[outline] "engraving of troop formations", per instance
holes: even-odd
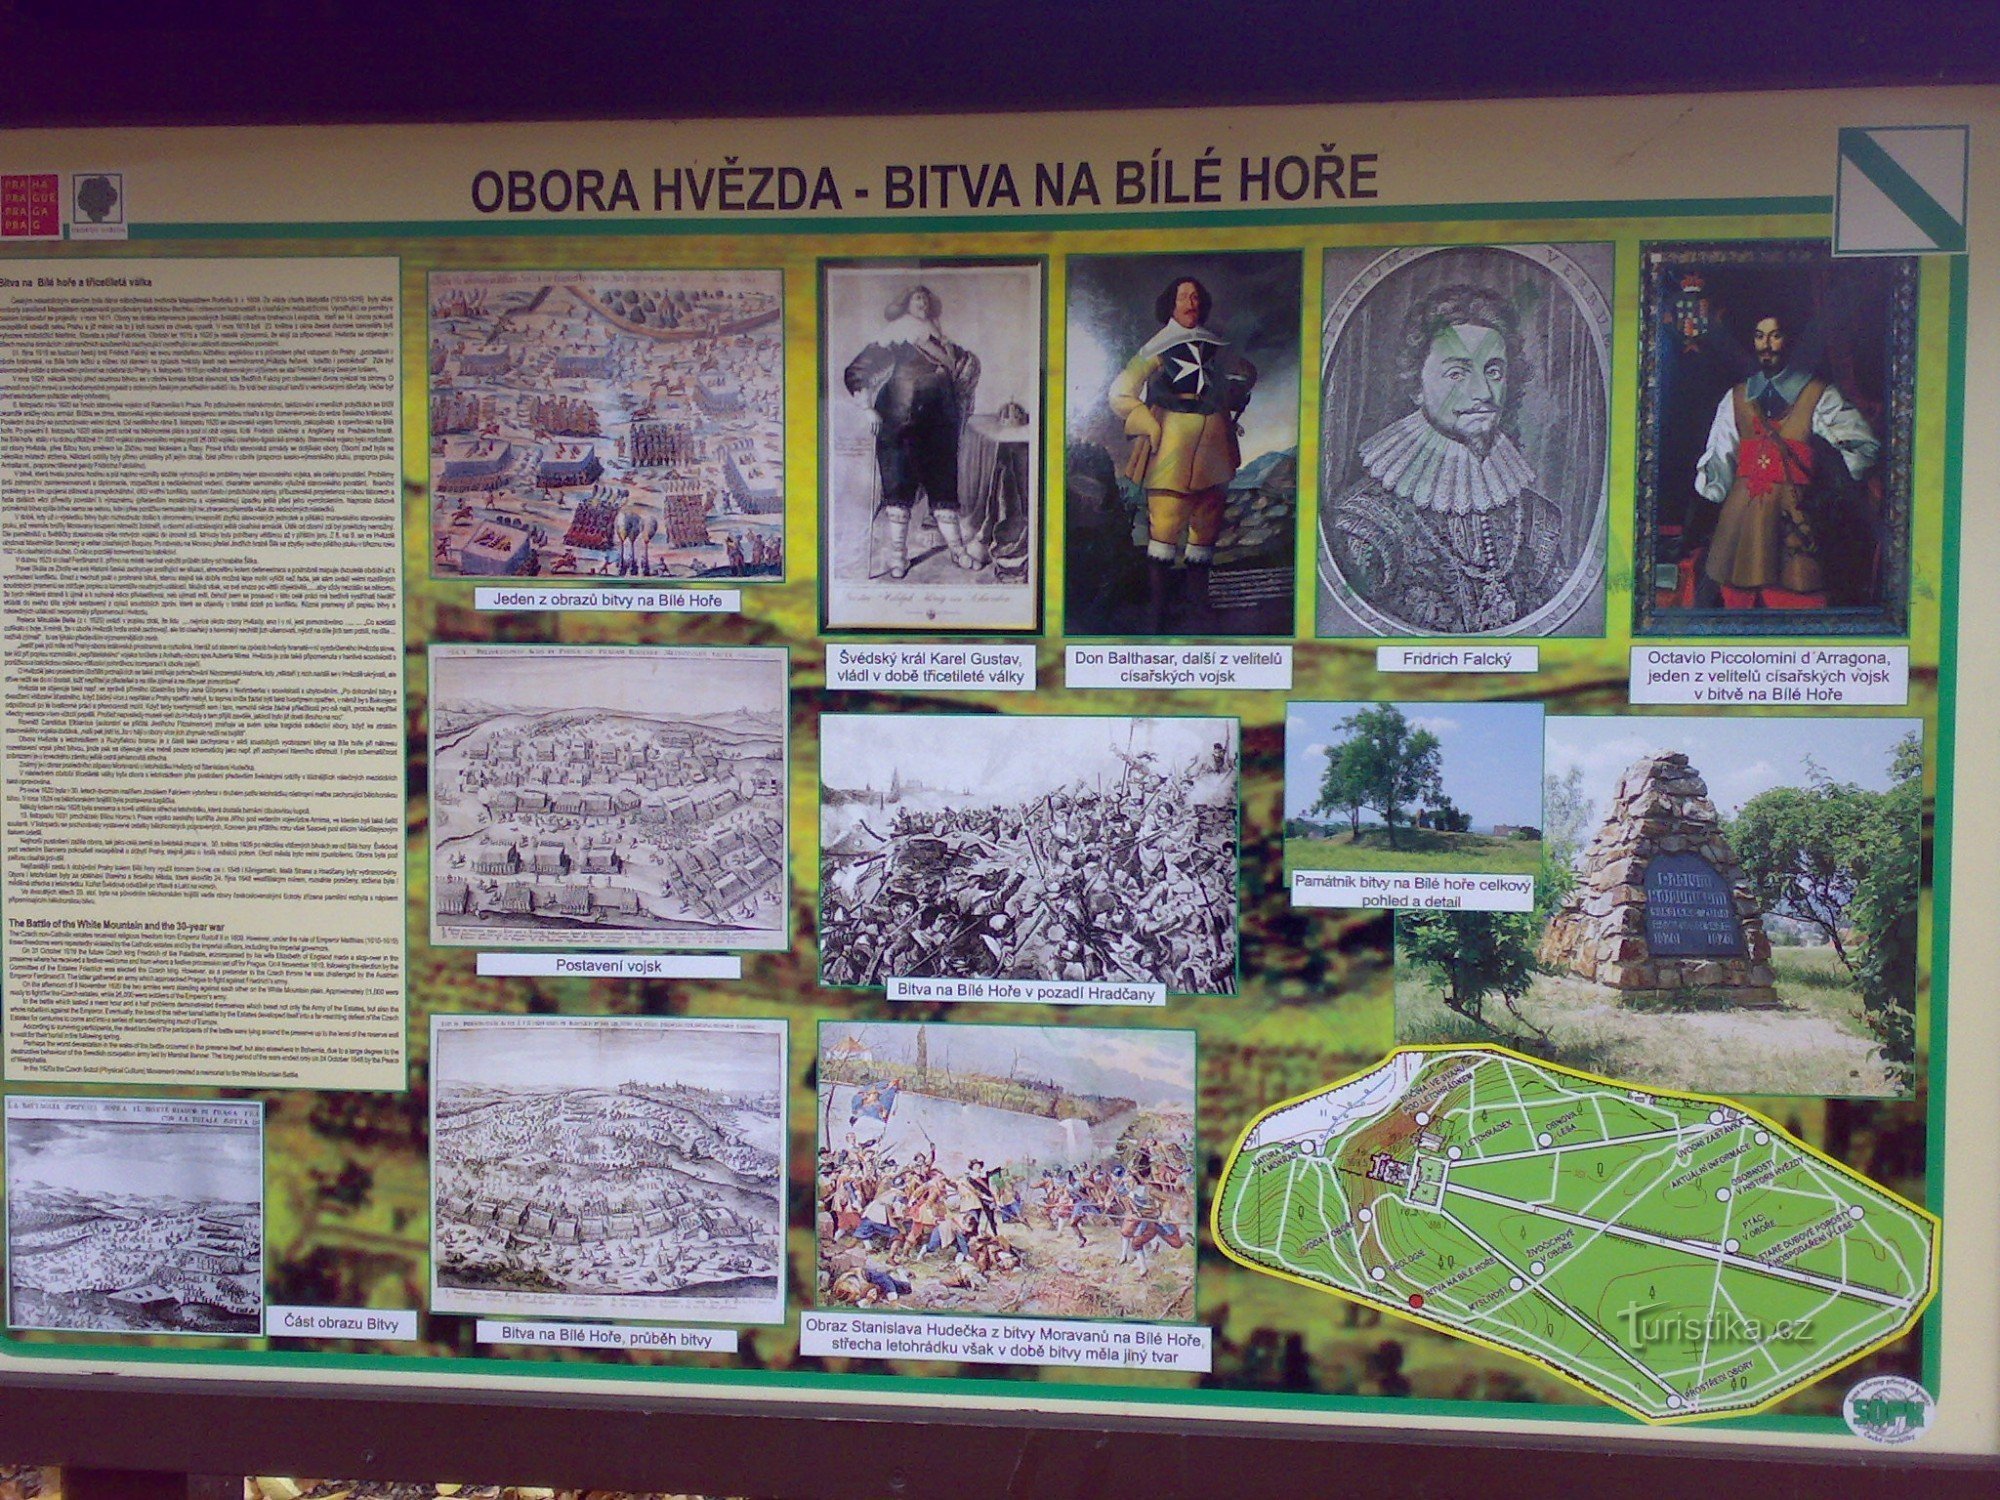
[[[1634,636],[1907,637],[1911,592],[1917,262],[1908,256],[1835,261],[1825,240],[1649,242],[1641,246],[1632,556],[1611,557],[1613,246],[1595,242],[1064,255],[1063,390],[1050,391],[1049,258],[822,260],[814,308],[820,630],[1041,634],[1046,456],[1059,441],[1065,626],[1084,635],[1131,639],[1292,638],[1301,552],[1311,557],[1316,638],[1439,640],[1605,638],[1609,571],[1634,576]],[[777,269],[437,270],[428,277],[429,557],[435,578],[779,583],[800,577],[787,524],[787,327],[802,300]],[[1316,388],[1301,367],[1309,253],[1320,260]],[[1300,474],[1301,429],[1317,421],[1318,473]]]

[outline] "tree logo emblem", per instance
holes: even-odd
[[[93,224],[117,223],[123,220],[122,175],[118,174],[93,173],[80,175],[74,179],[74,203],[78,216]]]

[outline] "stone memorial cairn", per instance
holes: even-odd
[[[1746,1008],[1769,1008],[1779,1005],[1761,914],[1737,858],[1724,837],[1705,782],[1684,753],[1658,753],[1635,762],[1620,777],[1608,815],[1588,847],[1579,882],[1552,917],[1538,952],[1545,966],[1569,970],[1628,995],[1662,999],[1704,990]],[[1705,922],[1657,913],[1649,923],[1648,907],[1669,867],[1683,886],[1707,887]]]

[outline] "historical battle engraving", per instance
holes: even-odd
[[[787,660],[783,649],[509,646],[436,646],[430,654],[432,942],[446,944],[775,950],[785,944],[787,844]]]
[[[785,1029],[784,1022],[446,1015],[433,1018],[433,1306],[440,1311],[772,1323],[783,1316]]]
[[[13,1096],[6,1101],[8,1327],[137,1334],[259,1335],[264,1303],[262,1107],[255,1103],[119,1098]]]
[[[429,364],[433,571],[447,575],[651,578],[779,578],[785,571],[782,274],[777,271],[450,271],[431,274]]]
[[[834,985],[879,986],[891,977],[990,977],[1163,983],[1171,993],[1226,994],[1236,990],[1238,766],[1236,720],[1185,718],[827,715],[822,721],[821,919],[823,980]]]

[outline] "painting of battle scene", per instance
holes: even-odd
[[[787,664],[784,649],[511,646],[439,646],[431,649],[431,815],[433,943],[454,944],[762,950],[784,946],[786,917]]]
[[[785,1024],[781,1022],[543,1017],[441,1016],[433,1018],[433,1308],[444,1311],[776,1323],[783,1312]]]
[[[898,977],[992,978],[1159,983],[1175,994],[1233,994],[1236,983],[1238,739],[1233,719],[934,715],[826,715],[822,720],[821,894],[822,978],[829,985],[870,987]]]
[[[262,1112],[256,1103],[13,1096],[6,1103],[8,1326],[136,1334],[259,1335],[264,1310]]]
[[[820,1028],[819,1088],[820,1130],[815,1221],[819,1304],[1007,1315],[1189,1320],[1195,1315],[1195,1038],[1190,1031],[827,1023]]]
[[[440,576],[779,579],[785,572],[782,276],[778,271],[449,271],[431,275],[429,344],[432,568]]]

